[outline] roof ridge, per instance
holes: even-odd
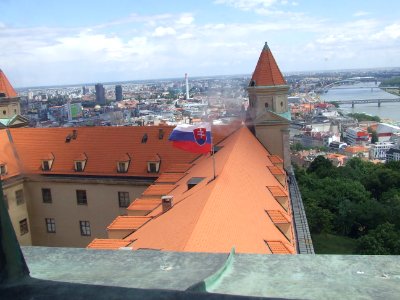
[[[208,201],[212,196],[215,190],[216,185],[220,182],[220,181],[217,174],[215,179],[210,182],[213,182],[214,184],[211,189],[210,193],[205,201],[200,213],[199,213],[194,226],[192,232],[190,233],[193,233],[198,225],[198,221],[201,217],[203,214],[205,210],[204,209],[208,202]],[[233,149],[236,147],[238,138],[240,133],[244,131],[244,127],[240,127],[241,131],[237,130],[230,135],[229,136],[231,137],[236,134],[235,140],[232,143],[234,144],[231,151],[228,154],[224,164],[220,171],[221,175],[231,157],[233,152]],[[183,247],[183,249],[185,249],[187,244],[188,244],[192,237],[192,234],[190,234],[188,238]]]

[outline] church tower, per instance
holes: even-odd
[[[271,154],[280,156],[283,160],[285,169],[289,170],[290,166],[289,137],[290,113],[288,106],[288,94],[289,88],[266,42],[265,43],[248,87],[249,102],[248,111],[248,119],[255,135],[258,139]]]
[[[0,129],[8,127],[23,127],[28,125],[28,120],[21,115],[20,106],[20,99],[4,73],[0,68]]]

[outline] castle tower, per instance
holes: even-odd
[[[16,115],[20,114],[20,107],[19,98],[16,92],[8,80],[4,73],[0,68],[0,118],[7,119],[11,118]]]
[[[288,94],[289,88],[266,42],[265,44],[248,87],[249,100],[248,117],[251,126],[255,135],[271,154],[280,156],[284,162],[284,166],[287,171],[290,166],[289,136],[290,112],[288,106]]]

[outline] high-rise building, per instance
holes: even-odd
[[[116,101],[120,101],[123,100],[122,86],[120,85],[116,85],[115,88],[115,93]]]
[[[87,91],[87,90],[86,86],[82,86],[82,95],[86,95]]]
[[[268,150],[271,154],[283,157],[285,170],[290,167],[289,138],[289,127],[291,115],[288,106],[288,94],[289,88],[266,42],[265,44],[248,87],[249,100],[248,115],[248,124],[257,138]]]
[[[106,103],[105,94],[105,90],[102,84],[99,83],[95,85],[96,95],[96,103],[100,105],[105,105]]]

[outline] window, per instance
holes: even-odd
[[[78,205],[87,205],[87,197],[86,190],[76,190],[77,202]]]
[[[2,175],[2,176],[7,174],[7,169],[6,164],[1,164],[0,167],[0,175]]]
[[[24,196],[22,188],[21,190],[18,190],[15,192],[16,202],[17,205],[20,205],[24,203]]]
[[[163,139],[164,135],[164,131],[161,127],[159,130],[159,138],[160,140]]]
[[[3,194],[4,203],[7,210],[9,210],[9,206],[8,199],[7,195]]]
[[[80,231],[82,236],[89,236],[91,235],[90,222],[88,221],[79,221],[80,225]]]
[[[55,220],[54,218],[45,218],[46,228],[48,233],[56,233],[56,229]]]
[[[48,188],[42,188],[42,195],[43,203],[52,203],[52,199],[51,190]]]
[[[266,109],[268,109],[269,105],[267,102],[264,104]]]
[[[6,110],[3,110],[3,115],[6,115]]]
[[[159,171],[159,167],[160,163],[158,162],[148,162],[148,172],[151,173],[158,173]]]
[[[42,163],[42,170],[45,171],[49,171],[51,168],[51,164],[49,160],[43,160]]]
[[[187,184],[188,190],[192,188],[202,181],[205,177],[193,177],[187,181]]]
[[[20,228],[20,234],[21,236],[27,234],[29,231],[27,219],[24,219],[19,222]]]
[[[145,133],[142,138],[141,144],[142,143],[146,143],[148,139],[148,137],[147,133]]]
[[[126,173],[128,170],[129,162],[118,162],[117,169],[118,167],[117,171],[120,173]]]
[[[130,201],[129,192],[118,192],[119,206],[120,207],[128,207],[130,205]]]
[[[76,161],[75,164],[75,171],[80,172],[82,172],[84,168],[84,162],[82,161]]]

